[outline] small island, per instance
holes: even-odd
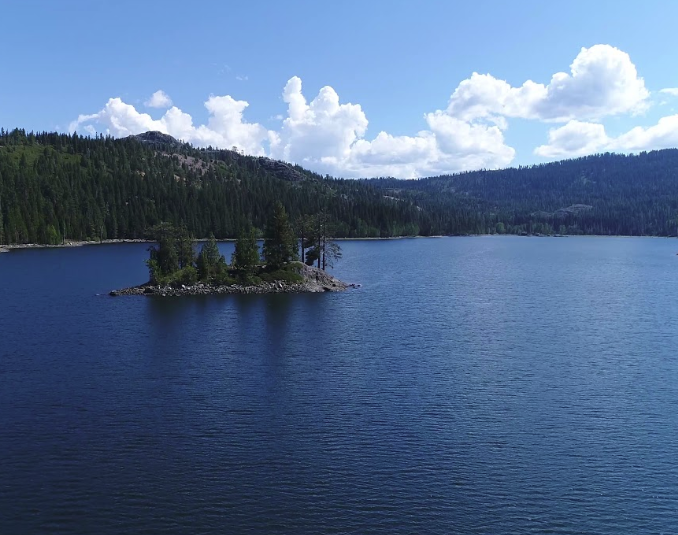
[[[250,224],[243,227],[236,242],[230,265],[220,253],[214,235],[204,242],[200,251],[196,255],[196,242],[184,228],[176,228],[164,222],[149,231],[156,244],[149,248],[150,256],[146,262],[150,278],[148,282],[138,286],[110,291],[111,296],[141,295],[148,296],[182,296],[187,295],[339,292],[358,285],[345,283],[328,274],[324,269],[341,258],[341,248],[328,237],[329,222],[323,214],[304,218],[296,225],[300,238],[295,232],[281,203],[276,203],[265,229],[263,249],[260,255],[256,230]]]

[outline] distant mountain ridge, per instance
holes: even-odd
[[[607,153],[525,167],[489,171],[483,170],[406,181],[391,179],[371,179],[363,182],[381,189],[387,194],[408,195],[419,202],[427,201],[442,206],[452,207],[460,204],[476,210],[480,215],[480,227],[490,231],[498,228],[510,233],[552,233],[675,236],[678,228],[678,149],[664,149],[632,155]]]

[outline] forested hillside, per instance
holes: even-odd
[[[370,237],[425,234],[439,231],[429,213],[410,203],[386,198],[380,190],[360,182],[328,179],[296,167],[264,158],[248,157],[233,151],[198,150],[155,132],[119,140],[108,137],[91,138],[55,133],[27,134],[23,130],[2,131],[0,135],[0,243],[59,243],[65,238],[75,240],[144,237],[146,229],[161,222],[186,227],[195,236],[204,237],[213,232],[217,238],[233,238],[249,223],[261,230],[270,207],[276,201],[281,201],[293,220],[304,214],[314,214],[324,210],[335,222],[335,236],[340,237]]]
[[[429,203],[440,207],[460,205],[479,214],[478,231],[486,232],[637,235],[676,236],[678,222],[678,149],[668,149],[632,155],[604,154],[533,166],[493,171],[479,171],[407,181],[388,179],[369,180],[364,182],[380,188],[387,194],[407,195],[421,203]]]
[[[678,225],[678,150],[671,149],[630,156],[606,154],[548,164],[495,171],[480,171],[408,181],[391,179],[349,180],[326,178],[293,165],[227,150],[197,149],[160,133],[148,133],[123,139],[0,130],[0,243],[59,243],[65,239],[73,240],[145,237],[147,229],[162,222],[185,228],[196,237],[233,238],[251,223],[261,233],[272,204],[281,201],[293,222],[322,211],[332,220],[335,237],[375,237],[496,233],[537,234],[612,234],[674,236]]]

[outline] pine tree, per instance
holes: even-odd
[[[157,283],[179,270],[179,261],[177,252],[176,231],[169,223],[162,223],[149,230],[148,235],[157,242],[157,245],[149,247],[149,251],[150,255],[147,263],[149,270],[150,282]]]
[[[322,268],[323,270],[328,267],[333,268],[336,262],[342,258],[342,254],[341,247],[337,243],[333,241],[329,241],[326,237],[323,241],[323,257]]]
[[[266,226],[263,250],[263,255],[268,268],[275,269],[280,267],[289,261],[297,259],[297,240],[289,222],[288,216],[282,204],[283,203],[277,202]]]
[[[295,229],[298,235],[300,244],[300,258],[301,262],[306,262],[306,250],[314,245],[314,236],[316,225],[314,216],[306,215],[302,215],[296,220]]]
[[[307,235],[307,239],[305,245],[309,249],[306,253],[305,261],[307,265],[312,265],[316,262],[318,268],[326,269],[328,267],[333,267],[336,261],[340,260],[342,256],[341,248],[337,243],[333,241],[333,230],[336,226],[331,221],[326,211],[323,210],[312,219],[313,223]]]
[[[242,274],[246,276],[252,275],[260,261],[260,257],[259,250],[256,239],[256,232],[251,226],[249,229],[241,231],[240,235],[235,244],[235,249],[232,258],[232,267],[237,270]]]
[[[226,267],[224,257],[220,254],[214,234],[212,232],[209,238],[203,245],[197,259],[198,276],[200,280],[207,280],[217,274],[221,269]]]
[[[196,259],[195,250],[195,243],[193,238],[185,227],[183,227],[176,232],[176,246],[179,268],[182,269],[193,265]]]
[[[160,270],[163,275],[169,275],[175,272],[179,269],[178,257],[176,249],[176,243],[173,236],[167,235],[161,237],[158,243],[157,255],[156,257]]]

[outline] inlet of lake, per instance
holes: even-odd
[[[146,281],[146,243],[15,251],[0,255],[0,535],[53,534],[544,534],[676,534],[678,528],[678,241],[674,239],[578,237],[557,238],[471,237],[341,242],[345,256],[332,273],[362,287],[344,293],[181,297],[109,297],[108,291]],[[231,244],[220,245],[230,259]]]

